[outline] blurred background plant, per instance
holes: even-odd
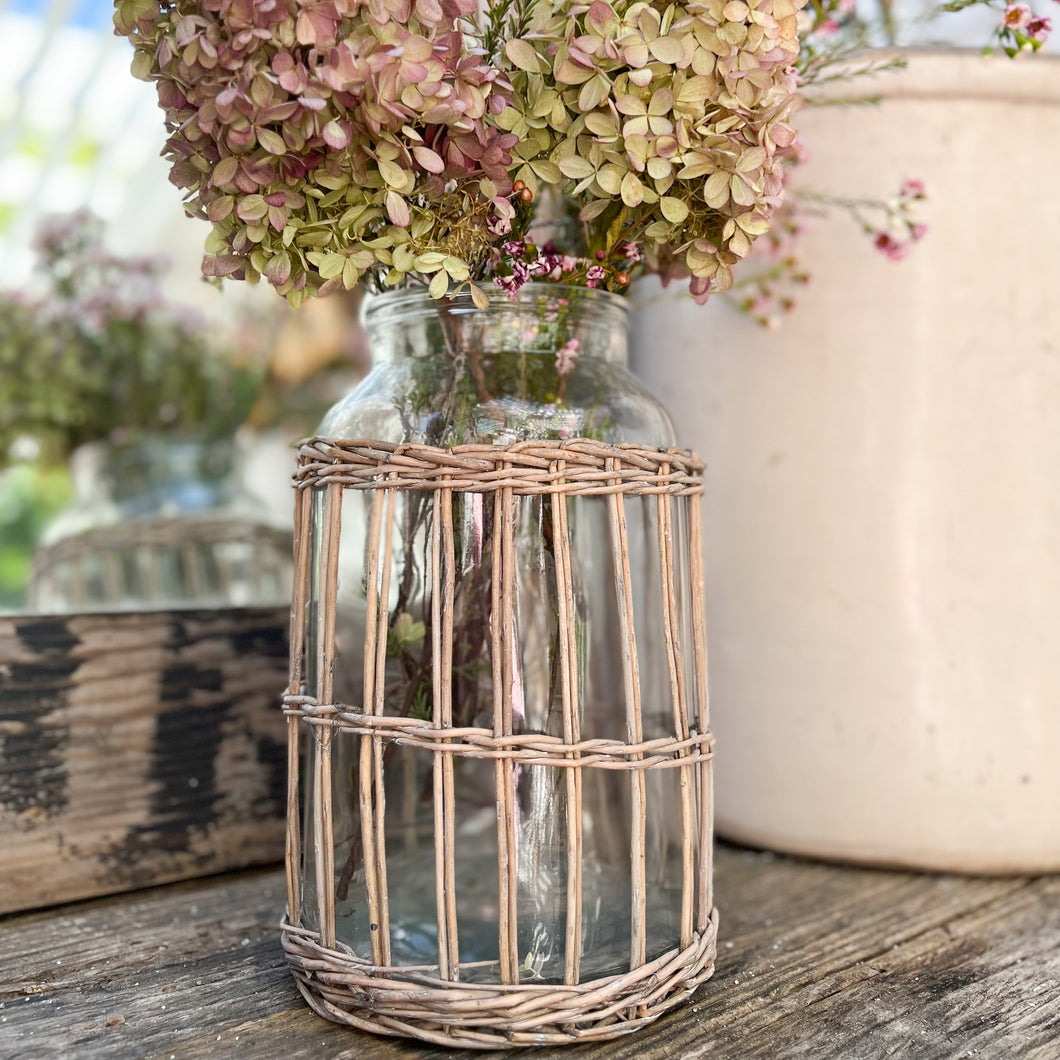
[[[21,449],[51,464],[64,461],[75,448],[88,442],[105,440],[114,445],[137,445],[146,434],[191,435],[203,442],[232,436],[248,417],[266,378],[263,351],[233,332],[222,343],[201,314],[166,298],[161,281],[166,264],[160,258],[118,257],[104,247],[101,221],[85,211],[46,220],[37,234],[38,290],[0,294],[0,467]]]
[[[64,508],[73,493],[66,467],[56,468],[38,467],[28,463],[20,463],[0,472],[0,610],[14,609],[22,604],[31,569],[33,552],[48,522]]]
[[[106,248],[101,219],[83,210],[42,220],[33,243],[38,266],[22,289],[0,293],[0,608],[19,605],[31,567],[31,557],[51,519],[70,500],[69,461],[74,452],[90,443],[104,443],[111,454],[163,444],[233,442],[239,432],[252,437],[272,466],[263,474],[283,486],[277,523],[285,522],[286,474],[275,463],[287,459],[286,445],[309,431],[356,371],[361,353],[352,324],[358,298],[334,299],[327,313],[294,314],[275,298],[257,312],[236,301],[227,320],[211,319],[203,312],[165,296],[166,261],[159,257],[121,256]]]

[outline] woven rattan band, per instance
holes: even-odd
[[[415,1037],[450,1047],[493,1049],[509,1046],[553,1045],[604,1040],[639,1029],[689,997],[714,971],[718,914],[715,910],[704,931],[694,934],[691,946],[673,949],[633,970],[573,986],[541,984],[490,985],[439,980],[436,968],[377,967],[346,952],[322,947],[315,933],[283,925],[282,943],[297,984],[310,1006],[324,1017],[378,1034]]]
[[[646,769],[682,767],[712,758],[714,738],[711,733],[691,733],[687,739],[661,738],[636,743],[599,739],[570,742],[560,737],[534,732],[497,736],[489,729],[481,727],[434,727],[431,722],[416,718],[367,715],[340,705],[318,705],[309,697],[284,696],[285,714],[359,736],[377,736],[402,746],[465,757],[516,760],[522,765],[543,765],[559,767],[595,767],[609,769]]]
[[[456,492],[491,492],[509,487],[515,496],[560,493],[576,496],[623,493],[644,494],[696,495],[702,493],[704,463],[692,452],[679,449],[656,450],[630,444],[611,445],[584,439],[561,442],[530,441],[503,447],[473,444],[444,449],[425,445],[315,439],[303,444],[294,483],[300,488],[338,484],[347,488],[362,489],[382,487],[421,491],[447,489]]]

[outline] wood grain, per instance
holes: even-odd
[[[689,1005],[628,1040],[523,1055],[622,1060],[717,1057],[744,1060],[949,1060],[967,1056],[988,1060],[1055,1060],[1060,1054],[1060,878],[978,879],[841,868],[722,847],[716,860],[717,895],[723,921],[717,973]],[[60,1055],[86,1060],[219,1060],[458,1060],[484,1055],[376,1038],[330,1024],[311,1013],[296,992],[279,949],[277,925],[286,893],[283,872],[269,869],[163,888],[0,920],[0,1055],[13,1060],[49,1060]]]
[[[286,726],[279,703],[287,667],[287,609],[263,609],[83,615],[79,616],[0,616],[0,913],[272,861],[282,855],[285,804]]]

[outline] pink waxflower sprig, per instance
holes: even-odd
[[[625,242],[616,246],[611,254],[600,249],[588,257],[578,257],[563,253],[551,240],[540,247],[527,240],[510,240],[501,245],[493,282],[513,298],[526,282],[545,280],[602,289],[622,293],[628,288],[635,268],[642,259],[642,254],[635,243]]]
[[[805,229],[805,222],[794,200],[789,198],[777,214],[769,233],[756,244],[728,297],[734,305],[758,324],[772,330],[780,327],[784,316],[794,310],[799,289],[811,281],[800,255],[800,241]]]
[[[1035,14],[1027,4],[1020,2],[1007,4],[1001,16],[1001,21],[997,31],[998,42],[1005,52],[1012,57],[1026,50],[1038,51],[1046,41],[1052,28],[1050,19]]]
[[[927,197],[923,182],[907,178],[896,193],[884,199],[855,199],[823,194],[804,189],[791,191],[767,235],[756,246],[729,297],[736,307],[766,328],[779,329],[785,315],[795,309],[799,289],[811,281],[811,277],[803,261],[800,243],[813,215],[836,209],[846,212],[855,222],[876,250],[892,261],[902,261],[929,230],[917,217],[918,207]]]
[[[1021,0],[951,0],[940,7],[942,12],[956,12],[975,6],[984,6],[992,9],[997,13],[998,23],[994,33],[995,42],[1009,57],[1014,58],[1023,53],[1038,51],[1046,42],[1052,29],[1051,19],[1037,13],[1026,3]]]
[[[798,100],[792,65],[798,53],[797,12],[806,0],[591,0],[496,0],[483,10],[472,0],[116,0],[115,26],[135,43],[134,74],[156,83],[169,134],[164,151],[190,214],[212,222],[203,268],[208,276],[268,281],[295,306],[306,297],[366,281],[379,288],[419,282],[437,299],[468,289],[481,306],[489,301],[480,283],[494,279],[500,243],[525,238],[536,200],[546,188],[561,191],[581,214],[582,234],[569,254],[604,258],[559,275],[592,285],[620,287],[615,255],[626,242],[640,244],[638,264],[670,276],[689,276],[696,296],[730,285],[732,268],[767,228],[782,195],[782,157],[795,138],[788,119]]]

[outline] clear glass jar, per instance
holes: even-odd
[[[627,303],[609,292],[528,283],[513,300],[496,291],[486,311],[461,298],[444,308],[418,291],[387,294],[369,302],[364,318],[376,367],[320,424],[320,436],[449,447],[472,442],[504,446],[528,439],[591,439],[664,448],[675,443],[670,417],[626,369]],[[514,766],[519,977],[522,982],[563,982],[567,863],[565,771],[554,766]],[[432,753],[390,743],[383,756],[391,965],[438,965]],[[620,631],[606,497],[584,496],[567,500],[576,614],[578,700],[582,739],[626,740],[626,706],[620,655]],[[631,966],[631,774],[623,770],[586,769],[582,794],[582,870],[581,981],[621,972]],[[515,599],[517,641],[510,698],[515,731],[562,735],[555,570],[550,495],[517,497]],[[432,693],[430,544],[433,495],[409,491],[396,493],[387,622],[385,714],[431,718]],[[498,811],[493,760],[456,756],[455,892],[461,981],[498,982]],[[492,502],[481,493],[452,494],[455,543],[454,650],[451,672],[454,725],[491,726],[494,697],[491,659]],[[657,498],[639,495],[626,500],[645,740],[674,735],[674,718],[666,651],[658,610],[661,587]],[[368,961],[372,953],[359,806],[360,738],[336,729],[330,744],[333,799],[333,853],[337,942]],[[647,960],[679,945],[682,877],[679,769],[643,770],[646,787]],[[359,709],[363,696],[368,516],[374,491],[346,489],[342,501],[333,679],[333,701]],[[324,492],[315,488],[306,689],[317,689],[317,615]],[[313,799],[303,801],[302,925],[318,929]],[[687,498],[675,498],[674,536],[678,585],[688,585]],[[313,791],[315,759],[311,738],[304,741],[302,794]],[[680,591],[681,628],[690,636],[690,600]]]
[[[167,438],[155,435],[121,447],[99,442],[79,447],[71,462],[75,495],[70,505],[48,526],[34,558],[27,603],[30,610],[43,613],[207,606],[240,606],[282,603],[288,598],[291,566],[290,532],[269,524],[265,507],[244,489],[235,471],[233,442]]]

